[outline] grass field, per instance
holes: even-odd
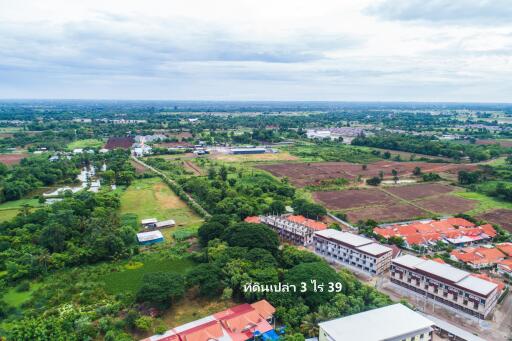
[[[371,149],[366,147],[358,147],[344,144],[328,145],[302,144],[282,148],[283,150],[287,150],[291,155],[299,157],[304,161],[343,161],[357,163],[372,163],[381,160],[381,158],[371,153]]]
[[[187,227],[199,225],[203,220],[194,212],[175,194],[170,189],[159,177],[150,178],[135,180],[124,192],[121,196],[121,214],[137,214],[138,222],[142,219],[155,217],[159,220],[174,219],[178,227],[182,226]]]
[[[23,205],[28,205],[32,207],[38,207],[42,206],[37,199],[18,199],[20,200],[10,201],[0,204],[0,222],[6,221],[11,219],[15,217],[20,211]]]
[[[231,300],[217,300],[195,299],[187,297],[174,305],[166,312],[162,318],[165,324],[169,329],[216,313],[236,305],[238,304]]]
[[[70,150],[80,148],[98,148],[103,146],[105,142],[99,139],[83,139],[81,140],[74,141],[68,144],[67,147]]]
[[[476,215],[495,209],[503,208],[508,209],[512,209],[512,203],[503,201],[480,193],[472,192],[458,191],[451,194],[457,196],[467,199],[477,200],[478,204],[472,211],[465,212],[472,215]]]
[[[173,272],[183,274],[195,266],[195,263],[186,259],[164,259],[153,257],[140,261],[144,264],[129,270],[127,266],[124,270],[117,272],[112,272],[102,276],[101,280],[105,282],[107,290],[112,293],[130,292],[135,293],[140,288],[144,274],[155,272]]]
[[[35,290],[41,286],[42,285],[38,283],[35,283],[30,285],[30,290],[22,292],[17,292],[15,288],[12,288],[6,292],[6,293],[3,297],[3,301],[8,305],[16,308],[20,307],[23,303],[29,300],[32,294]]]
[[[215,160],[226,162],[264,162],[287,161],[295,161],[300,159],[296,156],[294,156],[289,153],[284,151],[277,153],[253,154],[244,154],[238,155],[218,153],[216,154],[211,154],[209,157]]]

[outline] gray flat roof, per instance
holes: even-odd
[[[388,252],[392,252],[392,249],[388,247],[374,242],[375,243],[368,244],[357,248],[357,249],[372,255],[377,255],[382,254]]]
[[[161,232],[157,230],[156,231],[152,231],[148,232],[137,233],[137,239],[141,242],[153,240],[161,238],[163,238],[163,236]]]
[[[415,267],[420,270],[424,271],[453,282],[458,282],[462,280],[470,274],[463,270],[454,267],[448,264],[443,264],[430,260],[426,260]]]
[[[409,268],[416,268],[417,265],[425,261],[426,260],[410,255],[405,255],[396,258],[392,261],[398,265],[402,265]]]
[[[363,237],[359,235],[347,232],[344,232],[332,229],[327,229],[320,231],[316,232],[316,234],[321,236],[327,238],[333,239],[355,247],[357,247],[375,242],[370,239]]]
[[[401,304],[396,304],[384,307],[325,322],[319,323],[320,328],[335,340],[379,341],[417,333],[429,331],[434,324],[431,320],[412,310]]]
[[[498,286],[497,284],[471,275],[465,278],[457,283],[458,286],[477,292],[481,294],[486,295],[495,290]]]

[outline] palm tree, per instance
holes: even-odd
[[[302,333],[310,337],[314,337],[318,336],[319,331],[318,322],[318,317],[317,313],[311,313],[306,315],[302,321],[301,325],[301,329]]]

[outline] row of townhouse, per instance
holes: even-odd
[[[249,222],[260,222],[269,226],[275,230],[281,238],[298,245],[307,246],[312,245],[315,253],[321,256],[330,262],[349,267],[365,272],[371,275],[379,274],[385,271],[389,268],[393,252],[393,249],[378,243],[372,240],[356,234],[330,229],[323,223],[299,216],[289,215],[271,216],[252,217],[245,220]]]
[[[366,272],[372,275],[377,275],[386,271],[390,266],[392,258],[393,250],[370,239],[352,233],[344,232],[332,229],[328,229],[314,233],[314,252],[327,260],[331,262]]]
[[[390,278],[392,283],[420,294],[452,308],[473,316],[484,319],[492,312],[497,303],[501,291],[498,284],[452,266],[432,260],[417,257],[410,255],[404,255],[391,261]]]
[[[277,232],[280,238],[288,241],[294,244],[305,246],[312,244],[315,232],[327,229],[327,225],[323,223],[297,215],[283,215],[281,216],[271,215],[258,217],[258,221],[267,225]],[[251,221],[250,218],[245,221]],[[254,218],[252,221],[257,222]]]

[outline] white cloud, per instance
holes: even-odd
[[[507,90],[512,84],[512,24],[501,20],[499,26],[466,23],[454,25],[448,18],[453,6],[444,13],[438,13],[442,0],[433,0],[430,6],[416,6],[416,15],[407,3],[399,0],[365,1],[240,0],[117,1],[0,0],[0,98],[106,98],[199,99],[379,100],[511,101]],[[469,17],[476,15],[468,9],[464,12]]]

